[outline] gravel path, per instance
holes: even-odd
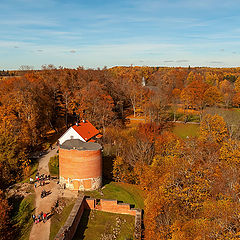
[[[45,213],[50,213],[51,209],[54,205],[58,198],[61,193],[60,188],[56,181],[54,180],[50,180],[52,181],[46,181],[47,184],[44,186],[39,186],[39,183],[36,189],[35,190],[36,195],[35,204],[36,209],[35,210],[35,215],[38,215],[42,210],[44,214]],[[51,219],[48,219],[46,223],[41,222],[33,225],[30,235],[30,240],[49,240]],[[57,147],[55,145],[53,150],[49,150],[46,155],[42,156],[39,160],[39,165],[38,170],[40,175],[43,174],[49,174],[48,163],[51,157],[55,155],[57,151]],[[41,198],[41,191],[45,188],[46,192],[50,191],[51,193],[47,196],[43,198]]]

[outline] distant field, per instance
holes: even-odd
[[[232,108],[228,109],[224,108],[212,108],[214,107],[210,108],[211,107],[204,109],[204,113],[215,114],[217,114],[221,116],[227,116],[240,117],[240,109],[238,108]]]
[[[110,183],[105,185],[102,190],[103,194],[102,196],[98,191],[86,192],[85,191],[85,195],[90,196],[94,198],[111,199],[115,199],[119,201],[123,201],[125,203],[133,204],[137,208],[144,209],[144,204],[143,191],[140,190],[137,185],[127,184],[123,183],[110,182]]]
[[[182,138],[187,138],[187,136],[190,137],[197,137],[199,134],[199,129],[200,125],[198,124],[189,124],[179,123],[175,123],[173,129],[173,133]]]
[[[79,226],[73,239],[74,240],[92,240],[111,239],[122,240],[129,239],[133,239],[134,231],[134,216],[119,214],[110,213],[99,211],[95,211],[85,210],[78,226]]]

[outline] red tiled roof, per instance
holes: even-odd
[[[100,133],[99,132],[87,119],[85,122],[82,122],[77,125],[74,125],[72,128],[86,141],[87,141],[96,135]]]

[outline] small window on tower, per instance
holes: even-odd
[[[71,139],[74,139],[74,136],[70,136]]]

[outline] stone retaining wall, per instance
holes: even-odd
[[[78,225],[80,221],[85,208],[85,196],[81,196],[79,197],[78,197],[74,206],[66,222],[62,228],[59,231],[55,238],[55,240],[72,240],[73,237],[77,229]]]

